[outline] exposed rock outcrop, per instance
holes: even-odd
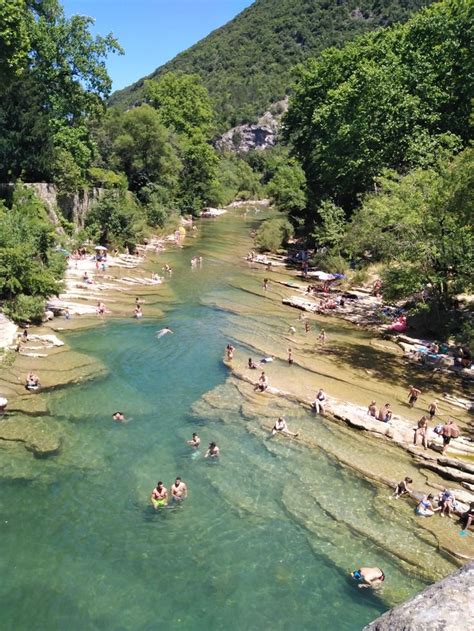
[[[474,618],[474,563],[469,563],[443,580],[429,587],[405,603],[390,610],[365,627],[363,631],[454,631],[467,628]]]
[[[270,111],[265,112],[261,118],[254,124],[246,124],[240,125],[229,130],[215,141],[216,148],[225,151],[230,151],[240,153],[245,153],[251,150],[263,150],[272,147],[276,144],[282,116],[286,111],[288,106],[288,99],[274,103]]]

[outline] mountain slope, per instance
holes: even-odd
[[[244,121],[252,120],[273,102],[283,98],[291,81],[290,72],[294,65],[333,45],[340,45],[358,35],[379,27],[406,20],[411,12],[429,4],[432,0],[256,0],[256,2],[231,21],[153,72],[148,78],[156,78],[168,71],[180,71],[200,74],[215,104],[220,125],[229,127]],[[143,78],[132,85],[113,94],[109,104],[125,108],[139,102],[143,95]]]

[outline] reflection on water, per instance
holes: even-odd
[[[48,395],[53,423],[61,425],[63,440],[60,456],[40,462],[23,453],[0,450],[2,476],[0,558],[2,573],[0,622],[2,629],[180,629],[192,631],[227,629],[316,629],[357,630],[388,606],[418,591],[426,581],[453,568],[448,562],[437,559],[437,569],[428,570],[434,552],[425,534],[417,533],[411,510],[400,501],[395,509],[389,502],[387,489],[366,482],[350,468],[341,465],[350,443],[353,457],[372,459],[374,446],[353,437],[347,430],[319,422],[297,405],[270,397],[257,398],[250,387],[231,378],[222,363],[223,348],[231,336],[246,353],[286,355],[285,331],[294,314],[258,294],[262,278],[237,261],[237,253],[245,254],[250,223],[239,217],[227,217],[204,225],[202,237],[183,250],[165,255],[174,269],[172,302],[163,305],[166,317],[156,321],[120,322],[69,336],[74,350],[97,356],[108,367],[108,374],[92,382]],[[299,332],[291,344],[296,350],[295,380],[299,371],[318,373],[316,385],[328,386],[336,374],[329,354],[313,357],[310,341]],[[189,498],[180,509],[152,511],[148,496],[159,478],[168,486],[180,474],[189,486]],[[382,565],[388,579],[380,598],[356,587],[346,578],[349,571],[363,564]],[[367,398],[367,375],[362,368],[341,367],[337,374],[354,402]],[[267,437],[274,417],[284,412],[291,428],[300,428],[304,441]],[[367,335],[335,322],[325,328],[338,343],[356,344]],[[203,452],[212,439],[222,448],[219,463],[204,461]],[[370,387],[398,396],[396,384],[385,385],[375,374]],[[195,453],[184,444],[195,430],[201,435],[202,449]],[[113,422],[110,415],[120,408],[130,420],[125,426]],[[204,268],[191,270],[189,262],[193,255],[204,256]],[[156,339],[155,332],[167,325],[176,333]],[[426,573],[415,566],[416,557],[426,563]]]

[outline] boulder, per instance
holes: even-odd
[[[363,631],[455,631],[468,628],[474,619],[474,561],[444,579],[429,587],[403,604],[390,610],[365,627]]]

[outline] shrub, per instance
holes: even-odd
[[[293,225],[284,217],[274,217],[263,222],[257,231],[256,238],[256,245],[263,251],[277,252],[282,245],[287,243],[294,233]]]
[[[4,311],[6,315],[16,322],[41,323],[42,321],[45,309],[45,300],[38,296],[28,296],[23,294],[19,294],[15,298],[4,303]]]

